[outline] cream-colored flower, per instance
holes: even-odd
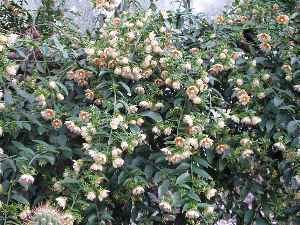
[[[65,197],[59,196],[61,197],[58,197],[55,199],[59,206],[63,208],[63,210],[66,206],[67,202],[67,198]]]
[[[257,35],[258,40],[261,42],[265,43],[266,42],[270,42],[271,40],[271,36],[269,34],[263,33],[259,33],[261,34]]]
[[[197,219],[201,216],[200,215],[199,211],[194,209],[191,209],[187,211],[185,215],[187,219],[193,220],[191,219]]]
[[[123,166],[124,164],[124,160],[121,158],[117,158],[115,159],[114,159],[112,163],[113,163],[113,167],[115,168],[119,168]]]
[[[164,211],[165,212],[170,213],[172,211],[172,207],[169,202],[165,201],[161,202],[159,204],[160,209]]]
[[[200,142],[200,146],[204,148],[208,149],[212,147],[214,142],[213,140],[207,137],[205,138],[203,138]]]
[[[101,190],[100,192],[99,190],[98,197],[99,201],[101,202],[106,198],[109,196],[110,191],[108,190]]]
[[[62,127],[62,121],[59,119],[54,119],[51,123],[51,124],[54,129],[58,129]]]
[[[142,186],[138,186],[136,187],[132,190],[132,194],[136,196],[139,195],[143,194],[145,191],[143,187]]]
[[[18,181],[21,185],[25,186],[33,184],[35,179],[34,178],[32,175],[27,174],[23,174],[18,180]]]
[[[41,116],[46,120],[49,120],[55,117],[55,113],[56,114],[54,110],[50,109],[47,109],[41,112]]]
[[[213,188],[209,189],[206,193],[206,198],[209,200],[215,196],[217,192],[217,190]]]
[[[280,15],[276,17],[276,22],[279,24],[288,24],[289,22],[289,17],[286,15]]]
[[[93,201],[97,198],[95,197],[97,197],[95,192],[88,192],[86,197],[87,197],[88,200]]]

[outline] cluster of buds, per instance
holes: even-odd
[[[92,165],[90,167],[91,170],[96,171],[101,171],[103,170],[103,166],[107,163],[107,157],[104,153],[93,151],[95,150],[90,150],[89,149],[88,154],[94,161]]]
[[[262,34],[257,35],[258,40],[261,42],[260,47],[260,49],[266,52],[269,52],[270,51],[272,47],[269,42],[271,41],[271,37],[270,35],[265,33],[260,33]]]
[[[234,94],[238,99],[239,103],[244,106],[248,104],[250,102],[251,98],[245,90],[241,89],[236,89],[235,93]]]
[[[117,6],[117,5],[115,0],[95,0],[95,7],[99,9],[104,9],[108,11],[113,11]]]
[[[213,74],[217,74],[221,73],[224,69],[224,66],[221,64],[214,64],[209,70],[209,72]]]
[[[98,200],[101,202],[109,196],[110,191],[105,189],[101,190],[100,190],[98,194]]]
[[[159,208],[163,211],[167,213],[170,213],[172,211],[172,207],[170,203],[166,201],[163,201],[159,203]]]
[[[78,126],[72,121],[65,121],[65,123],[64,123],[68,130],[72,133],[77,135],[81,134],[81,130],[79,126]]]
[[[145,41],[145,52],[149,54],[152,53],[160,55],[163,53],[163,49],[161,48],[159,43],[156,39],[156,34],[153,32],[151,32],[148,37]]]
[[[24,174],[22,175],[21,175],[19,179],[18,180],[18,181],[22,186],[27,187],[32,184],[33,184],[35,179],[34,178],[32,175],[28,174]]]
[[[42,108],[46,107],[47,103],[46,105],[46,100],[45,96],[41,94],[42,95],[37,96],[35,100],[36,100],[37,104],[38,105],[42,107]]]
[[[143,187],[142,186],[139,186],[135,187],[132,191],[132,193],[134,196],[138,196],[144,193],[145,191]]]
[[[45,109],[47,110],[43,110],[41,113],[41,117],[42,115],[43,119],[48,120],[50,120],[54,118],[56,114],[54,110],[50,109]]]
[[[198,95],[200,91],[198,87],[196,85],[192,85],[190,86],[186,89],[186,93],[190,100],[195,104],[200,104],[202,101],[200,97]]]
[[[119,126],[123,126],[123,127],[125,126],[126,127],[124,123],[124,117],[120,115],[119,115],[116,117],[112,118],[112,119],[110,123],[110,125],[111,129],[115,130],[119,128]]]
[[[12,77],[16,75],[18,71],[19,66],[17,65],[10,65],[6,67],[6,75],[10,77]]]
[[[255,126],[261,122],[262,120],[260,117],[256,116],[246,116],[248,117],[244,117],[241,121],[241,123],[246,124],[244,125]]]
[[[211,148],[213,146],[214,142],[213,140],[207,137],[205,138],[203,138],[199,143],[202,148],[207,149]]]
[[[88,84],[88,79],[94,76],[93,73],[82,69],[81,69],[74,71],[72,70],[67,73],[67,76],[69,80],[73,80],[80,86],[87,86]]]
[[[91,123],[88,123],[87,126],[85,126],[81,127],[81,131],[80,133],[82,137],[87,143],[91,143],[92,141],[92,134],[93,136],[96,132],[96,130]]]
[[[187,211],[185,215],[187,219],[191,220],[194,219],[198,219],[200,216],[200,214],[198,210],[194,209],[191,209]]]
[[[223,154],[230,149],[230,146],[226,144],[219,144],[218,146],[217,144],[216,151],[218,154]]]

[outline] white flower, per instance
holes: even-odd
[[[198,96],[192,98],[192,102],[197,105],[198,103],[199,105],[202,101],[202,99]]]
[[[20,35],[14,34],[10,34],[7,38],[7,44],[10,45],[14,44],[17,40],[19,36]]]
[[[283,151],[285,150],[285,146],[282,142],[278,142],[273,145],[276,149]]]
[[[57,87],[57,85],[55,81],[50,81],[48,85],[49,88],[52,89],[56,89]]]
[[[116,118],[113,118],[110,123],[111,129],[115,130],[118,129],[119,126],[121,121],[120,120],[117,116]]]
[[[188,146],[188,150],[190,145],[193,149],[198,149],[199,146],[198,141],[196,138],[187,138],[185,142],[185,146]]]
[[[256,125],[262,121],[262,119],[260,117],[256,116],[252,116],[251,119],[251,125],[255,126]]]
[[[152,132],[155,134],[159,135],[161,133],[160,129],[156,126],[155,125],[152,129]]]
[[[266,81],[270,79],[270,75],[268,74],[264,74],[262,77],[263,80]]]
[[[160,203],[159,204],[160,209],[168,213],[170,213],[172,209],[172,208],[169,202],[164,201]]]
[[[73,168],[76,173],[79,173],[80,172],[81,164],[80,160],[73,160]]]
[[[300,84],[296,85],[294,85],[293,88],[296,92],[300,92]]]
[[[96,198],[96,194],[93,192],[88,192],[87,195],[87,199],[91,201],[94,201]]]
[[[3,148],[0,147],[0,155],[4,154],[4,152]]]
[[[93,163],[90,167],[91,170],[96,171],[103,171],[103,166],[101,164],[97,163]]]
[[[115,168],[119,168],[123,166],[124,162],[125,161],[121,158],[117,158],[113,160],[113,167]]]
[[[242,145],[246,145],[250,143],[250,139],[248,138],[244,138],[240,140],[240,144]]]
[[[235,115],[233,115],[230,117],[235,123],[239,123],[240,121],[239,117]]]
[[[121,155],[122,154],[122,150],[119,148],[114,147],[112,150],[112,157],[117,157]]]
[[[95,49],[93,48],[85,48],[84,50],[87,55],[90,56],[94,55],[95,53]]]
[[[101,153],[90,154],[91,151],[89,151],[90,156],[98,163],[103,165],[104,164],[107,162],[107,158],[105,154]]]
[[[100,202],[102,201],[109,196],[110,191],[108,190],[101,190],[99,193],[98,198]]]
[[[206,198],[209,200],[216,195],[217,191],[216,189],[212,188],[213,189],[209,189],[206,193]]]
[[[57,93],[56,97],[59,101],[63,101],[64,99],[64,95],[60,93]]]
[[[221,127],[221,129],[225,127],[226,125],[224,121],[225,120],[219,120],[217,124],[220,129]]]
[[[205,213],[208,214],[212,214],[214,211],[214,207],[213,206],[209,206],[205,208]]]
[[[188,115],[184,115],[183,120],[183,122],[187,124],[189,126],[193,126],[193,120],[192,116]]]
[[[27,208],[28,209],[24,209],[19,215],[19,216],[21,220],[25,220],[29,218],[31,214],[31,211]],[[1,205],[0,203],[0,207],[1,209]]]
[[[64,209],[66,207],[67,199],[68,198],[64,197],[60,196],[62,197],[57,197],[56,200],[59,206],[63,208]]]
[[[242,152],[242,156],[245,158],[250,157],[253,153],[254,152],[250,149],[246,149]]]
[[[18,181],[21,185],[26,186],[30,185],[34,183],[34,177],[28,174],[25,174],[21,175],[21,176]]]
[[[244,82],[242,79],[237,79],[236,82],[237,86],[242,86]]]
[[[189,71],[190,70],[192,69],[192,66],[190,62],[187,62],[187,63],[183,65],[183,67],[184,69]]]
[[[171,135],[172,131],[172,128],[168,127],[164,129],[164,135],[168,136]]]
[[[10,76],[15,76],[17,72],[18,68],[18,66],[16,65],[10,65],[6,67],[6,73]]]
[[[163,148],[159,151],[163,152],[164,155],[170,156],[172,153],[167,147]]]
[[[178,81],[173,81],[172,84],[172,88],[176,90],[179,90],[181,86],[181,83]]]
[[[246,117],[244,117],[241,121],[243,124],[250,125],[252,124],[251,118],[248,116]]]
[[[211,148],[214,142],[212,139],[208,138],[203,138],[200,142],[200,146],[207,149]]]
[[[139,195],[143,194],[145,190],[144,189],[142,186],[138,186],[136,187],[132,190],[132,194],[135,195]]]
[[[188,210],[185,215],[187,217],[185,218],[192,219],[196,219],[200,217],[200,214],[198,210],[192,209],[190,210]]]

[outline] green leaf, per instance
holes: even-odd
[[[194,192],[189,192],[188,195],[190,198],[198,202],[201,202],[201,200],[199,196]]]
[[[5,104],[10,105],[14,103],[11,91],[8,89],[4,91],[4,100]]]
[[[147,165],[144,170],[144,173],[147,179],[151,178],[153,174],[154,170],[154,168],[152,166],[148,165]]]
[[[300,124],[300,120],[293,120],[295,121],[290,121],[287,126],[287,130],[289,134],[291,134],[295,133],[296,129],[298,128]]]
[[[208,162],[204,159],[198,158],[196,158],[195,161],[202,166],[206,168],[211,167]]]
[[[27,205],[29,204],[28,200],[20,194],[19,194],[15,192],[11,195],[11,199],[12,199],[20,203]]]
[[[191,175],[187,172],[186,172],[182,174],[176,179],[176,185],[180,185],[185,183],[189,180],[190,176]]]
[[[209,149],[207,150],[206,151],[206,157],[208,162],[211,163],[212,163],[215,156],[215,154],[213,150]]]
[[[277,107],[281,105],[281,104],[285,101],[280,98],[276,96],[275,98],[274,96],[273,103],[275,107]]]
[[[127,84],[121,81],[117,82],[126,90],[128,96],[129,96],[133,95],[131,94],[131,90]]]
[[[160,198],[167,193],[169,189],[170,183],[168,180],[165,180],[158,188],[158,197]]]
[[[32,158],[35,154],[33,150],[25,146],[21,143],[16,141],[12,141],[13,145],[18,149],[25,152],[26,153],[26,157],[27,156],[30,158]]]
[[[265,220],[261,218],[257,218],[255,221],[256,225],[268,225],[268,222]]]
[[[148,117],[152,119],[156,122],[162,122],[163,120],[160,114],[156,112],[148,111],[144,111],[146,112],[141,113],[141,116]]]
[[[251,210],[249,210],[245,212],[244,217],[244,224],[246,225],[251,223],[253,219],[254,215],[254,212]]]
[[[192,172],[200,176],[208,179],[212,179],[212,177],[204,170],[200,168],[196,167],[192,167]]]

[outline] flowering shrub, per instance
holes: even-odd
[[[159,12],[150,11],[131,13],[124,12],[118,17],[108,18],[95,39],[79,36],[71,29],[51,19],[54,25],[51,29],[31,30],[17,35],[12,31],[0,35],[1,115],[0,190],[1,224],[46,223],[41,217],[47,214],[48,220],[57,224],[299,224],[300,153],[299,118],[300,67],[299,62],[299,4],[295,1],[285,2],[243,1],[210,24],[204,19],[185,12]],[[96,5],[110,8],[106,1],[96,1]]]

